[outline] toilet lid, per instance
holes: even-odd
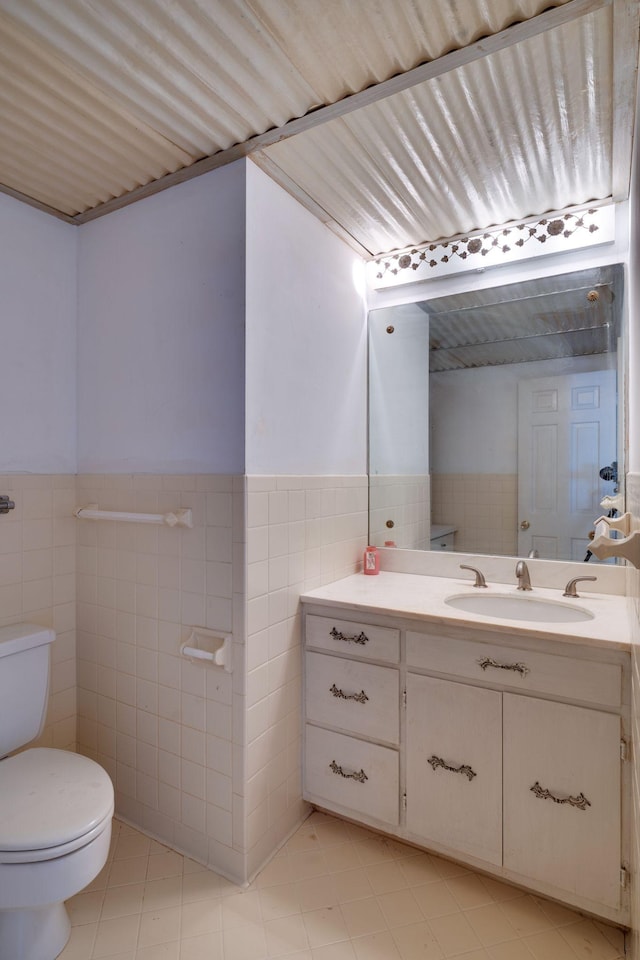
[[[81,755],[61,750],[44,748],[33,748],[0,761],[0,851],[40,850],[65,844],[87,834],[113,812],[113,786],[105,770],[95,762]]]

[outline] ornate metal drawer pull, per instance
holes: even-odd
[[[530,671],[528,667],[523,662],[509,663],[501,663],[490,657],[485,657],[476,661],[484,671],[489,667],[491,667],[518,672],[524,678]]]
[[[345,694],[341,689],[337,688],[335,682],[329,690],[334,697],[346,700],[352,700],[363,704],[369,700],[369,698],[363,689],[360,693],[349,694]]]
[[[330,632],[330,636],[335,639],[347,642],[352,642],[363,645],[367,643],[369,639],[363,631],[360,634],[351,636],[344,634],[333,627]]]
[[[539,799],[551,799],[554,803],[561,804],[569,804],[581,810],[585,810],[591,804],[581,792],[578,796],[570,796],[562,798],[556,797],[547,789],[541,787],[537,781],[530,789]]]
[[[333,773],[341,776],[347,779],[352,779],[358,782],[363,783],[367,781],[368,777],[362,768],[359,772],[345,773],[341,766],[337,765],[335,761],[332,761],[329,766]]]
[[[0,514],[7,514],[11,510],[15,509],[15,502],[7,495],[0,495]]]
[[[468,777],[469,782],[478,775],[476,774],[469,765],[463,765],[456,767],[447,764],[442,758],[432,755],[427,761],[432,767],[434,771],[440,767],[451,772],[460,773]]]

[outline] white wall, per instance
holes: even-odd
[[[627,508],[632,514],[632,529],[640,529],[640,281],[638,272],[640,268],[640,142],[640,96],[636,101],[636,116],[629,210],[630,214],[630,253],[626,287],[629,323],[628,438]],[[640,753],[637,746],[640,742],[640,572],[629,564],[627,568],[627,592],[631,599],[630,610],[633,640],[632,651],[632,709],[631,732],[635,748],[632,754],[632,776],[631,870],[636,881],[632,887],[631,900],[631,933],[628,939],[629,960],[640,959],[640,892],[637,881],[640,862]]]
[[[78,472],[242,473],[244,468],[244,291],[245,161],[238,161],[82,226],[79,230],[78,341]]]
[[[431,468],[433,473],[496,473],[517,474],[518,389],[519,380],[598,370],[607,367],[607,358],[592,356],[488,367],[430,374]]]
[[[372,475],[412,476],[425,475],[429,472],[429,316],[416,305],[413,304],[374,311],[370,314],[369,371],[369,445],[370,471]]]
[[[640,279],[638,272],[640,265],[640,190],[638,186],[638,176],[640,176],[640,162],[638,142],[639,131],[637,129],[634,168],[635,174],[632,178],[632,189],[630,205],[630,249],[629,268],[626,275],[626,286],[628,310],[629,335],[628,382],[628,473],[640,473]]]
[[[246,318],[247,328],[246,473],[256,475],[350,475],[366,473],[366,321],[363,298],[356,288],[361,259],[251,162],[247,163],[247,263]]]
[[[0,453],[0,472],[73,473],[76,468],[76,276],[77,242],[76,228],[5,195],[0,195],[0,284],[2,308],[2,343],[0,347],[0,399],[2,414]]]

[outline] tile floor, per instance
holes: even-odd
[[[315,811],[248,889],[240,888],[124,824],[115,821],[110,860],[92,885],[69,902],[73,933],[59,960],[271,960],[442,960],[455,957],[470,960],[615,960],[625,955],[622,931],[583,917],[570,910],[472,872],[463,867]]]

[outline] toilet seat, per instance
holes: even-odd
[[[27,863],[60,857],[87,844],[102,832],[109,823],[113,813],[114,795],[111,780],[100,765],[81,755],[57,749],[34,748],[0,761],[0,863]]]

